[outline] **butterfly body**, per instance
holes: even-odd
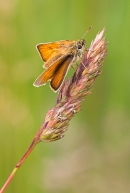
[[[38,87],[46,84],[47,81],[50,80],[50,85],[53,90],[56,91],[59,89],[62,84],[65,77],[70,66],[75,62],[81,58],[83,53],[85,49],[85,40],[83,39],[75,41],[66,40],[63,40],[55,42],[43,43],[37,45],[37,48],[42,59],[45,62],[43,66],[45,69],[39,77],[35,80],[34,85],[34,86]]]

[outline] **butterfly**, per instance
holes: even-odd
[[[61,86],[67,73],[70,66],[73,66],[73,63],[77,62],[80,58],[82,58],[83,53],[85,50],[86,43],[84,39],[79,39],[81,40],[72,40],[74,41],[68,40],[63,40],[54,42],[42,43],[41,43],[37,45],[37,49],[41,57],[44,62],[44,64],[43,66],[45,69],[35,81],[33,84],[36,87],[38,87],[46,84],[47,81],[50,81],[50,86],[52,89],[52,90],[56,92]],[[91,28],[90,26],[89,30]],[[85,32],[84,36],[86,34]]]

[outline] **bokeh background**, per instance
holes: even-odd
[[[65,39],[75,40],[81,38],[89,26],[94,26],[85,37],[88,48],[91,41],[100,30],[105,26],[106,30],[105,35],[108,43],[108,54],[103,67],[103,72],[97,80],[93,88],[92,94],[87,97],[82,106],[82,111],[76,115],[70,123],[69,129],[63,139],[52,143],[39,143],[17,173],[15,177],[5,192],[10,193],[37,193],[80,193],[130,193],[130,58],[130,1],[115,0],[111,1],[103,0],[96,1],[92,0],[36,0],[1,0],[0,3],[0,188],[2,186],[16,164],[25,152],[30,144],[36,132],[42,123],[47,112],[55,103],[57,94],[53,93],[48,84],[46,86],[38,88],[33,87],[33,82],[42,71],[42,62],[35,48],[36,44],[43,42],[47,42]],[[68,77],[74,73],[73,69],[70,69]]]

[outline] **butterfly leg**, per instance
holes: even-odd
[[[71,65],[71,66],[74,70],[75,71],[76,70],[72,64]]]

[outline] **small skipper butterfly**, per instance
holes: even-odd
[[[75,62],[81,58],[82,58],[83,53],[85,50],[85,40],[83,39],[74,41],[67,40],[63,40],[55,42],[43,43],[38,44],[37,46],[38,52],[39,50],[40,55],[44,62],[45,62],[43,66],[46,70],[42,72],[40,76],[36,79],[33,85],[36,87],[38,87],[44,85],[45,85],[48,80],[50,81],[50,85],[53,91],[58,91],[58,90],[62,84],[65,77],[70,66],[72,66],[74,62]],[[84,36],[86,34],[85,32]]]

